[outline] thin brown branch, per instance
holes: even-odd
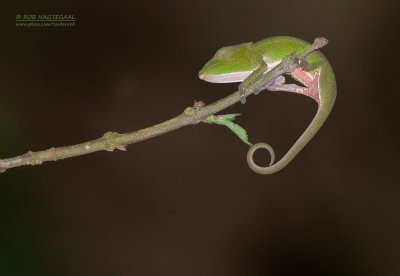
[[[62,147],[52,148],[42,151],[34,152],[30,151],[22,155],[5,159],[0,159],[0,172],[3,172],[10,168],[28,165],[40,165],[44,162],[49,161],[55,161],[63,159],[87,154],[99,151],[113,151],[117,149],[125,151],[127,145],[151,138],[174,130],[189,125],[197,124],[205,120],[205,118],[218,112],[240,101],[241,93],[237,91],[214,103],[204,106],[203,102],[196,102],[194,106],[186,108],[182,114],[165,122],[140,130],[131,133],[121,134],[114,132],[107,132],[100,138],[80,144]],[[303,59],[312,52],[326,45],[328,41],[324,38],[317,38],[312,45],[311,45],[301,53],[285,57],[279,65],[264,75],[250,86],[247,90],[246,97],[254,93],[254,89],[272,81],[277,77],[294,69],[298,66],[299,60]]]

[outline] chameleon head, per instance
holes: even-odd
[[[256,69],[256,65],[253,61],[251,54],[251,48],[252,42],[248,42],[237,45],[225,47],[218,50],[212,59],[207,62],[202,69],[198,73],[200,79],[210,82],[216,83],[220,83],[239,82],[244,80],[252,71]]]

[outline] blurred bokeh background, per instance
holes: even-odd
[[[204,125],[189,126],[159,137],[129,146],[127,152],[102,152],[38,166],[12,169],[0,176],[0,275],[292,275],[400,275],[400,208],[398,87],[395,75],[398,70],[398,16],[394,1],[337,0],[333,1],[233,1],[205,0],[201,1],[113,1],[106,4],[91,1],[56,3],[52,1],[6,1],[1,4],[0,85],[0,157],[4,158],[57,146],[74,144],[101,137],[106,131],[129,132],[146,127],[178,115],[196,99],[210,103],[236,90],[237,84],[209,84],[198,79],[197,72],[218,48],[277,35],[291,35],[310,41],[319,36],[326,36],[331,42],[323,50],[335,70],[338,89],[337,101],[332,114],[316,136],[286,169],[271,176],[256,175],[248,167],[245,159],[248,147],[224,127]],[[246,129],[252,142],[267,142],[273,146],[279,158],[288,150],[308,125],[316,111],[316,104],[306,97],[270,92],[250,97],[246,105],[237,104],[223,113],[239,112],[244,114],[236,121]],[[15,16],[26,14],[73,14],[77,20],[76,27],[16,27]]]

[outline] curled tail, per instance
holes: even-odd
[[[293,159],[304,147],[312,138],[317,132],[323,124],[327,118],[329,114],[332,109],[334,102],[334,98],[332,101],[320,104],[317,112],[312,121],[308,127],[301,136],[284,156],[281,160],[274,164],[275,155],[272,147],[265,143],[258,143],[253,145],[249,150],[247,156],[247,161],[250,168],[255,172],[261,174],[271,174],[277,172],[282,169],[290,163]],[[253,155],[255,151],[260,148],[263,148],[268,150],[271,156],[271,161],[269,166],[265,167],[258,166],[253,159]]]

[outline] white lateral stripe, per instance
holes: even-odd
[[[250,70],[248,71],[243,71],[227,73],[223,74],[213,75],[207,75],[201,76],[201,80],[202,79],[209,82],[216,83],[224,83],[241,82],[245,80],[254,70]],[[267,63],[269,72],[271,70],[278,65],[281,61],[274,61],[276,62]]]
[[[241,72],[235,72],[223,74],[213,75],[204,75],[202,79],[209,82],[216,83],[223,83],[242,82],[248,76],[253,72],[251,71],[243,71]]]

